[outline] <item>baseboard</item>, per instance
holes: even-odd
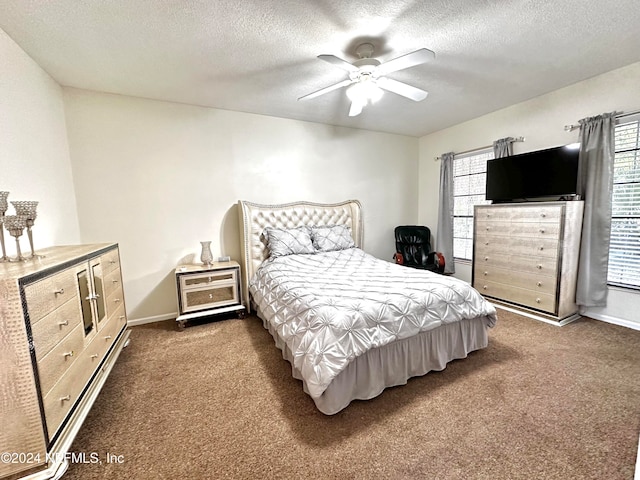
[[[640,323],[630,321],[607,315],[590,312],[587,310],[581,315],[591,318],[608,323],[626,327],[635,330],[640,330]]]
[[[580,318],[582,316],[577,313],[569,316],[561,320],[553,320],[545,317],[545,316],[536,314],[527,310],[513,307],[510,306],[491,299],[491,304],[498,308],[523,316],[547,323],[556,326],[560,327],[568,324]]]
[[[176,311],[171,313],[165,314],[135,319],[128,319],[127,324],[129,327],[151,323],[168,320],[172,319],[173,320],[177,319],[178,314]]]

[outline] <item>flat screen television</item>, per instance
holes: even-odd
[[[554,200],[565,199],[576,195],[579,149],[564,146],[542,150],[490,160],[487,164],[486,189],[486,198],[494,203],[508,202],[547,198]]]

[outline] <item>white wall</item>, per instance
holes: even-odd
[[[64,97],[79,216],[83,242],[115,241],[120,244],[128,314],[131,320],[166,316],[177,311],[173,271],[179,261],[192,254],[199,255],[201,240],[212,240],[213,255],[227,254],[239,260],[238,214],[236,204],[239,199],[263,203],[277,203],[301,200],[333,202],[354,198],[362,201],[365,226],[365,250],[389,261],[394,251],[393,228],[398,224],[415,222],[418,214],[418,139],[414,138],[242,113],[64,88]]]
[[[0,140],[0,190],[10,192],[8,200],[39,200],[38,215],[33,231],[34,241],[36,249],[57,244],[71,244],[79,242],[80,236],[68,147],[61,87],[42,70],[4,31],[0,29]],[[15,255],[15,240],[5,233],[8,255]],[[29,253],[29,244],[25,234],[20,242],[23,253]],[[7,214],[16,213],[10,204]]]
[[[640,108],[639,86],[640,82],[640,62],[627,66],[510,107],[492,113],[420,138],[420,166],[419,217],[421,222],[434,228],[437,224],[438,187],[440,163],[434,161],[434,157],[449,151],[460,152],[488,145],[494,140],[509,136],[525,136],[526,142],[514,144],[514,154],[570,143],[578,142],[578,129],[570,133],[563,130],[565,125],[574,124],[582,118],[612,111],[633,111]],[[584,314],[640,328],[640,295],[630,290],[610,289],[608,307],[601,309],[590,309]],[[456,263],[456,277],[471,281],[471,269],[468,264]]]

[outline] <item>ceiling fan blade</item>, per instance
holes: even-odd
[[[321,89],[319,90],[298,98],[298,100],[306,100],[311,99],[332,91],[348,85],[354,82],[349,79],[347,79],[340,82]]]
[[[333,55],[329,55],[325,54],[326,55],[319,55],[318,58],[349,72],[356,72],[360,69],[348,62],[340,58]]]
[[[348,115],[351,117],[359,115],[362,112],[364,105],[363,103],[355,101],[352,101]]]
[[[390,60],[378,66],[377,71],[380,75],[385,75],[400,70],[412,67],[429,61],[435,58],[435,54],[433,51],[423,48]]]
[[[415,101],[420,101],[426,98],[428,94],[426,91],[399,81],[384,77],[378,79],[376,83],[380,88]]]

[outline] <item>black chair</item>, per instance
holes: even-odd
[[[423,269],[443,274],[445,265],[445,259],[442,254],[431,250],[431,233],[429,228],[424,226],[407,225],[395,227],[395,234],[396,252],[393,257],[396,263],[414,268]]]

